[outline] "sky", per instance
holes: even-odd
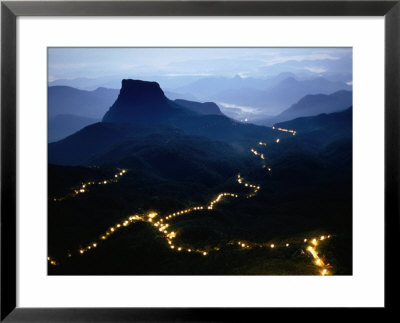
[[[352,74],[352,48],[347,48],[48,48],[48,78],[50,82],[59,79],[92,78],[98,78],[115,76],[123,78],[135,78],[156,76],[161,77],[171,77],[175,78],[191,76],[195,77],[218,76],[232,77],[236,75],[243,77],[265,77],[287,71],[303,74],[312,73],[316,74],[325,73]]]

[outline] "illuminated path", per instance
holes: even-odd
[[[54,198],[53,199],[54,202],[62,201],[67,198],[70,197],[75,197],[78,195],[88,192],[89,188],[96,185],[104,185],[118,182],[121,177],[128,171],[124,169],[121,170],[117,170],[119,171],[115,174],[114,174],[113,178],[100,181],[90,181],[82,183],[81,185],[75,188],[74,187],[72,192],[62,197]]]
[[[122,228],[127,227],[136,222],[147,222],[165,238],[169,248],[177,252],[196,253],[206,256],[211,252],[217,252],[222,249],[219,247],[215,247],[211,250],[207,250],[199,248],[195,248],[185,245],[180,245],[173,240],[177,237],[177,232],[171,230],[170,220],[198,211],[207,210],[213,210],[216,204],[227,198],[239,198],[238,194],[228,192],[224,192],[218,194],[214,200],[210,201],[208,205],[202,205],[185,209],[171,213],[163,217],[159,217],[156,212],[150,212],[147,214],[139,214],[131,215],[110,227],[101,235],[97,241],[93,241],[84,247],[80,248],[77,252],[82,255],[97,248],[111,236],[116,233]],[[309,253],[312,257],[315,265],[319,267],[321,276],[330,274],[331,265],[325,262],[322,256],[320,256],[317,248],[319,244],[332,237],[330,235],[323,236],[312,238],[306,238],[293,242],[297,244],[307,245],[305,251]],[[123,169],[118,171],[112,179],[95,182],[94,181],[84,183],[78,188],[74,189],[72,193],[60,198],[54,198],[53,201],[61,201],[68,197],[75,197],[80,194],[87,192],[87,187],[93,185],[103,185],[116,182],[128,171]],[[232,240],[225,245],[236,245],[240,248],[246,249],[255,248],[267,248],[271,249],[286,248],[290,246],[290,242],[270,243],[259,243],[244,241],[236,241]],[[255,196],[260,189],[260,186],[247,182],[239,173],[236,179],[237,183],[251,190],[245,195],[246,199]],[[271,168],[266,166],[264,153],[262,153],[253,148],[249,149],[254,155],[259,157],[263,162],[262,167],[267,169],[271,173]],[[291,133],[296,136],[296,131],[287,129],[272,127],[274,130]],[[49,264],[56,266],[60,264],[58,261],[52,257],[48,257]],[[259,141],[258,146],[267,146],[267,143]],[[281,141],[278,138],[273,142],[277,144]],[[73,255],[69,252],[68,257]]]

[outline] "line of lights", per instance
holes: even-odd
[[[285,132],[292,133],[293,136],[296,135],[297,132],[294,130],[287,129],[283,128],[278,128],[280,127],[277,128],[274,126],[271,127],[273,128],[271,129],[280,131]]]
[[[99,181],[90,181],[82,183],[79,187],[72,188],[72,192],[62,197],[57,198],[53,198],[53,202],[58,202],[63,200],[69,197],[75,197],[81,194],[88,192],[88,188],[91,186],[98,185],[104,185],[112,183],[116,183],[127,171],[126,169],[121,169],[123,170],[118,170],[118,172],[110,179],[103,180]]]
[[[53,258],[49,256],[47,259],[49,264],[55,266],[59,265],[58,264],[58,262]]]
[[[110,227],[105,233],[101,235],[99,241],[94,241],[78,250],[79,254],[83,254],[98,247],[99,243],[101,241],[107,240],[111,235],[115,233],[120,229],[127,226],[136,221],[142,221],[150,223],[161,233],[164,235],[171,249],[175,249],[178,251],[199,252],[205,256],[208,254],[205,250],[190,248],[185,248],[172,244],[172,240],[176,237],[177,233],[173,231],[169,231],[170,223],[167,221],[176,217],[196,211],[205,210],[213,210],[216,204],[222,201],[223,197],[231,197],[238,198],[239,194],[224,192],[220,194],[206,206],[198,206],[181,210],[170,214],[156,221],[155,219],[159,214],[155,212],[151,212],[147,214],[147,216],[137,214],[128,217]],[[246,183],[245,185],[253,188],[256,193],[260,187]],[[239,174],[238,179],[242,180]]]
[[[259,152],[252,148],[250,150],[254,155],[259,156],[260,156],[261,159],[265,159],[264,155],[263,153],[259,153]]]
[[[245,182],[244,178],[239,174],[237,176],[237,182],[242,185],[246,187],[254,189],[252,191],[252,192],[246,195],[246,198],[250,198],[256,195],[256,194],[260,189],[261,187],[257,185],[249,183],[250,182]]]
[[[329,263],[325,264],[324,260],[320,257],[317,247],[321,241],[331,238],[331,234],[326,236],[323,235],[318,238],[314,238],[310,239],[311,243],[307,248],[306,250],[313,256],[314,260],[314,264],[321,268],[320,273],[321,275],[326,276],[324,275],[329,275],[330,273],[329,269],[333,267]],[[307,241],[307,239],[304,239],[305,244]]]

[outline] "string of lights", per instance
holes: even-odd
[[[81,183],[80,186],[74,187],[71,192],[66,195],[62,197],[54,198],[53,199],[54,202],[59,202],[65,200],[66,198],[75,197],[84,193],[88,193],[90,187],[97,185],[104,185],[118,182],[119,180],[127,171],[126,169],[122,169],[122,170],[119,169],[117,173],[110,179],[108,179],[100,181],[90,181]]]
[[[99,245],[121,229],[130,225],[135,222],[141,221],[149,223],[153,228],[163,235],[170,249],[177,252],[198,253],[206,257],[211,252],[216,252],[221,250],[221,246],[208,250],[205,248],[195,248],[191,246],[181,245],[174,243],[178,233],[172,230],[170,220],[196,211],[213,210],[216,204],[220,203],[225,197],[238,198],[238,194],[228,192],[224,192],[218,194],[214,200],[210,201],[208,205],[204,205],[192,207],[171,213],[163,217],[159,217],[158,213],[153,211],[146,214],[137,214],[129,216],[121,221],[108,228],[103,234],[99,236],[99,240],[93,241],[85,246],[78,249],[78,253],[82,255],[89,251],[96,249]],[[329,263],[325,263],[317,248],[320,243],[325,240],[331,238],[331,235],[323,235],[318,238],[304,238],[303,243],[311,242],[305,250],[313,256],[315,266],[320,267],[320,275],[329,275],[332,267]],[[240,249],[263,248],[275,249],[283,247],[288,248],[292,245],[288,242],[258,243],[246,241],[230,241],[225,245],[237,245]],[[122,169],[115,174],[113,179],[96,182],[88,182],[84,183],[77,189],[73,190],[72,197],[87,192],[87,186],[96,184],[102,185],[118,181],[119,178],[125,174],[128,170]],[[252,189],[251,192],[244,196],[248,198],[255,196],[261,187],[257,185],[247,182],[239,173],[236,178],[237,182],[244,187]],[[255,156],[259,156],[263,161],[263,168],[267,168],[267,172],[271,172],[271,167],[266,167],[264,154],[259,152],[253,148],[249,149]],[[273,125],[272,129],[285,132],[289,132],[296,136],[296,131],[280,128],[275,128]],[[57,266],[60,263],[55,259],[49,256],[48,260],[51,265]],[[267,146],[267,143],[259,141],[259,146]],[[68,196],[62,198],[54,199],[54,201],[60,201]],[[281,139],[277,138],[274,143],[279,143]],[[68,257],[73,256],[68,251]]]

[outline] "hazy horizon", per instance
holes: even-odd
[[[179,99],[200,102],[215,102],[224,114],[236,120],[264,124],[272,124],[270,119],[276,117],[296,104],[307,95],[330,95],[340,90],[352,91],[352,48],[223,48],[48,48],[48,80],[50,86],[60,85],[88,91],[93,91],[99,88],[121,89],[121,79],[133,79],[158,82],[167,97],[172,100]],[[101,118],[109,107],[116,99],[118,91],[106,93],[95,93],[96,98],[82,98],[78,92],[74,103],[67,103],[73,106],[83,106],[72,114],[66,106],[63,113],[78,115],[85,118]],[[49,104],[49,117],[59,113],[60,104]],[[328,106],[332,104],[342,106],[343,102],[331,102],[332,98],[323,98]],[[347,99],[345,108],[352,104]],[[107,95],[102,99],[98,95]],[[69,92],[69,100],[73,100]]]
[[[352,70],[348,67],[352,57],[352,48],[48,48],[48,78],[49,82],[61,79],[90,78],[89,79],[114,77],[127,78],[136,78],[153,76],[177,78],[182,77],[233,77],[237,75],[243,77],[264,78],[286,72],[302,75],[337,74],[352,74]]]

